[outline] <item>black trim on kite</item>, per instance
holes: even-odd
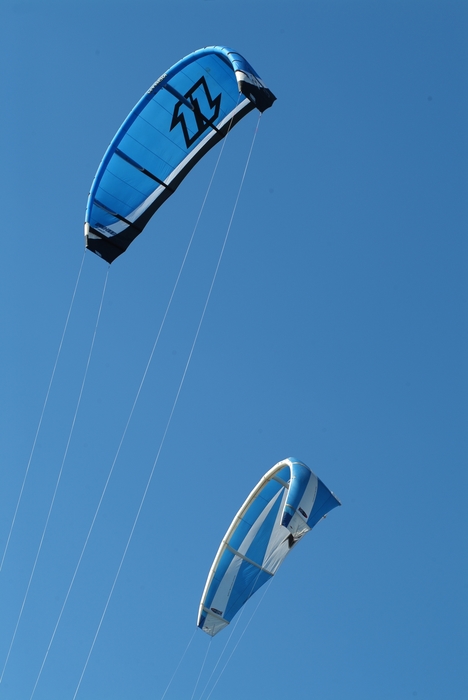
[[[166,188],[172,189],[165,182],[156,176],[127,155],[117,148],[115,151],[115,154],[132,166],[159,184]]]
[[[240,90],[252,103],[262,113],[272,106],[272,105],[277,98],[267,87],[254,85],[247,80],[240,80],[238,84]]]
[[[118,257],[126,250],[127,246],[123,247],[119,241],[113,241],[112,237],[106,236],[98,230],[90,225],[88,230],[94,237],[86,236],[86,248],[108,262],[109,264]]]

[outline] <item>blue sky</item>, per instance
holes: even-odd
[[[80,679],[173,405],[228,225],[257,120],[251,114],[230,134],[185,268],[64,613],[40,676],[41,665],[116,451],[219,153],[217,148],[202,161],[124,255],[112,264],[86,382],[67,449],[108,265],[87,252],[71,317],[0,578],[0,667],[5,664],[61,464],[63,473],[38,562],[0,687],[0,700],[30,699],[36,680],[35,700],[161,698],[186,647],[191,643],[165,698],[206,700],[211,688],[201,694],[229,635],[226,630],[212,641],[195,627],[198,604],[217,545],[246,496],[269,467],[290,455],[305,461],[343,502],[287,559],[258,607],[261,592],[246,607],[223,658],[235,649],[210,698],[281,698],[294,695],[329,700],[435,700],[464,697],[468,689],[466,669],[466,367],[467,5],[461,1],[238,1],[235,5],[219,0],[37,2],[4,0],[0,9],[3,107],[0,118],[3,245],[0,304],[1,342],[0,545],[5,546],[83,254],[83,223],[87,194],[100,159],[121,122],[148,87],[173,63],[197,48],[216,43],[233,47],[249,60],[279,99],[263,116],[236,214],[204,321],[141,514],[84,675]]]

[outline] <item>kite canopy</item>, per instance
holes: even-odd
[[[200,605],[197,626],[213,637],[226,626],[245,603],[259,588],[272,578],[287,555],[302,537],[308,532],[331,510],[340,505],[340,501],[306,465],[296,459],[290,458],[277,463],[260,481],[237,514],[221,543],[207,580]]]
[[[155,212],[173,193],[188,173],[205,154],[228,133],[229,129],[254,108],[262,112],[271,106],[276,98],[263,83],[256,72],[241,55],[225,47],[213,46],[196,51],[173,66],[156,81],[133,109],[113,139],[96,173],[88,200],[85,221],[85,233],[86,247],[110,263],[118,257],[142,231]]]

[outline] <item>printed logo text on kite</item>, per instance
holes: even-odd
[[[170,129],[171,131],[180,123],[183,132],[185,141],[187,148],[190,148],[207,129],[213,126],[217,119],[219,114],[221,101],[221,93],[214,98],[211,95],[204,76],[202,76],[184,96],[190,103],[190,108],[187,104],[180,101],[175,105]],[[207,103],[212,113],[210,117],[203,113],[200,106],[200,99],[203,103]],[[186,119],[193,124],[195,120],[195,129],[191,128],[194,135],[190,136],[189,130]]]

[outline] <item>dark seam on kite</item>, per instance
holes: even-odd
[[[162,180],[149,171],[134,160],[117,148],[115,151],[116,155],[135,168],[164,187],[169,189],[173,189]]]
[[[142,229],[124,217],[110,209],[96,199],[94,199],[94,202],[97,206],[129,226],[136,229],[141,233],[143,229]]]

